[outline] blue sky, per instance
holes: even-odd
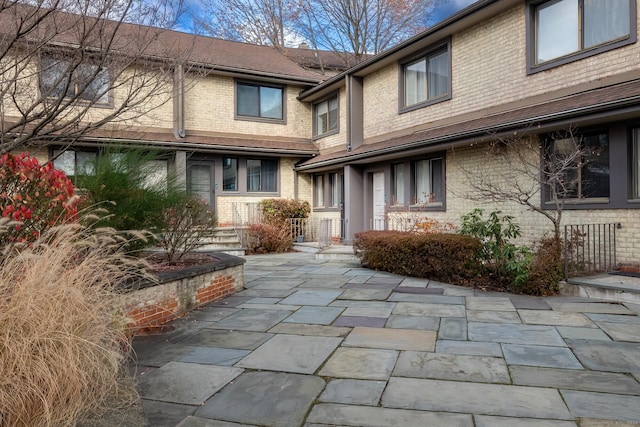
[[[430,17],[429,22],[432,25],[437,23],[465,7],[473,3],[478,0],[442,0],[441,4]],[[190,32],[192,31],[189,13],[183,15],[179,21],[177,29],[181,31]],[[186,0],[185,4],[190,12],[197,15],[200,9],[199,0]]]

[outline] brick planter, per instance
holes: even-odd
[[[127,315],[129,321],[128,325],[132,334],[146,327],[156,327],[174,319],[180,315],[208,303],[221,299],[242,289],[244,285],[244,259],[223,253],[214,253],[215,261],[177,271],[158,273],[158,282],[140,282],[120,295],[119,305]]]

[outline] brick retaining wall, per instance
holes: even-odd
[[[244,288],[244,259],[221,253],[215,253],[216,261],[185,269],[180,271],[159,273],[157,283],[145,282],[137,285],[132,289],[120,295],[119,305],[126,314],[129,321],[128,325],[132,334],[145,327],[158,326],[175,319],[182,314],[208,303],[215,302]]]

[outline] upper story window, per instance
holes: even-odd
[[[450,47],[449,42],[447,44],[439,46],[417,57],[412,57],[401,65],[401,97],[400,110],[410,110],[451,98],[451,76]]]
[[[537,1],[530,2],[528,29],[532,46],[530,50],[529,72],[539,71],[634,42],[636,38],[635,0],[552,0],[543,2]]]
[[[284,87],[243,82],[236,82],[236,117],[249,118],[270,121],[284,121]]]
[[[547,202],[558,201],[574,202],[587,201],[591,202],[608,201],[610,194],[609,141],[608,132],[603,131],[578,134],[568,134],[564,136],[551,136],[547,138],[544,171],[547,185],[545,198]]]
[[[324,136],[327,134],[336,133],[338,130],[338,95],[337,93],[318,103],[314,104],[314,136]]]
[[[50,54],[42,54],[40,61],[41,68],[40,79],[42,95],[49,98],[68,98],[102,104],[109,104],[109,90],[110,78],[108,69],[103,68],[99,65],[90,63],[73,64],[70,59],[63,56]]]

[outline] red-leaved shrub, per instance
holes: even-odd
[[[16,222],[12,232],[7,234],[4,244],[14,242],[33,242],[45,231],[54,226],[70,221],[75,221],[77,217],[77,210],[73,184],[62,171],[53,168],[52,163],[41,165],[36,158],[32,157],[27,153],[16,155],[7,153],[0,156],[0,216]]]

